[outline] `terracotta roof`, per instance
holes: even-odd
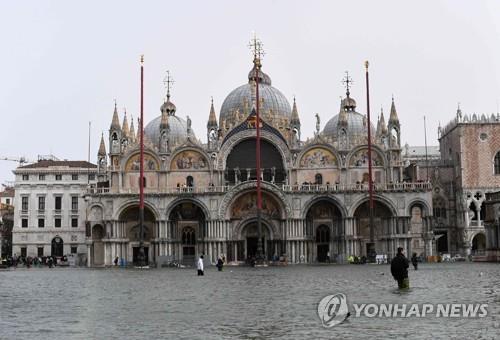
[[[59,167],[82,168],[97,168],[97,165],[90,163],[86,161],[66,161],[68,160],[62,161],[46,160],[42,160],[35,163],[23,166],[18,167],[18,169],[29,169],[38,168]]]
[[[15,192],[14,188],[6,188],[4,191],[0,192],[0,197],[14,197],[15,193]]]

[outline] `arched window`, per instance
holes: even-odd
[[[330,239],[330,231],[327,225],[322,225],[318,227],[316,231],[316,242],[319,243],[328,243]]]
[[[323,183],[323,179],[321,174],[319,173],[315,175],[315,184],[321,185]]]
[[[494,162],[494,174],[496,175],[500,175],[500,151],[495,155]]]
[[[189,187],[193,187],[194,185],[194,180],[192,176],[187,176],[186,179],[186,186]]]
[[[195,245],[196,243],[195,232],[193,228],[189,227],[185,228],[184,227],[182,234],[182,244],[185,245]]]

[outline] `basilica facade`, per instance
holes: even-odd
[[[289,263],[314,263],[330,260],[342,263],[351,255],[361,256],[375,253],[393,256],[400,245],[408,252],[432,256],[434,237],[432,223],[432,192],[429,182],[409,182],[405,179],[401,145],[401,127],[393,98],[387,124],[382,112],[375,127],[358,111],[355,99],[351,96],[349,86],[337,112],[327,113],[329,119],[322,130],[318,114],[315,135],[305,140],[301,136],[301,121],[295,97],[291,103],[272,83],[271,77],[254,66],[241,86],[230,92],[222,103],[218,118],[213,101],[208,113],[206,141],[201,142],[192,130],[190,117],[182,118],[169,92],[155,119],[144,124],[145,245],[148,263],[156,263],[161,257],[192,265],[196,257],[203,254],[212,262],[222,255],[230,262],[241,263],[256,255],[258,239],[256,193],[256,125],[260,125],[262,162],[262,242],[266,259],[286,258]],[[86,236],[89,266],[110,265],[117,256],[131,262],[137,260],[139,241],[139,132],[125,114],[121,123],[115,106],[109,131],[107,147],[103,135],[98,152],[97,184],[89,188],[85,196],[88,212]],[[368,179],[368,128],[372,133],[372,159],[374,190],[374,214],[373,237],[370,237]],[[256,120],[255,109],[259,105],[261,121]],[[259,99],[256,103],[256,85],[258,79]]]

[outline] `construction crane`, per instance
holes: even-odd
[[[28,163],[33,163],[33,162],[29,160],[24,157],[6,157],[0,156],[0,160],[13,161],[18,162],[20,167]]]

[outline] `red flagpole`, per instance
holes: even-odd
[[[141,65],[140,88],[140,150],[140,177],[139,181],[140,195],[139,216],[140,220],[139,254],[138,258],[140,267],[145,266],[144,239],[144,131],[143,124],[144,120],[143,105],[143,86],[144,70],[143,65],[145,56],[141,55]]]
[[[371,128],[370,111],[369,88],[369,74],[368,70],[369,62],[365,61],[366,86],[367,102],[367,110],[368,132],[368,162],[369,178],[368,182],[369,186],[369,212],[370,242],[374,243],[374,236],[373,215],[373,192],[372,169],[372,157],[371,150],[372,152],[371,135]]]

